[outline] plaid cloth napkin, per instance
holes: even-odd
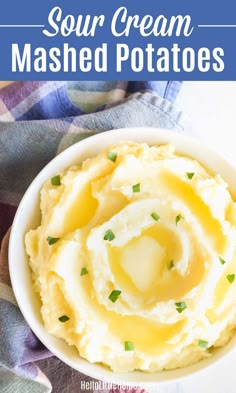
[[[181,86],[180,82],[109,82],[16,82],[0,90],[0,242],[2,240],[0,255],[0,393],[44,393],[52,391],[56,393],[72,393],[76,392],[101,393],[145,393],[143,389],[114,389],[106,390],[93,380],[77,372],[64,364],[50,353],[41,343],[26,324],[16,303],[11,287],[8,269],[8,249],[9,231],[15,212],[24,192],[37,174],[54,156],[72,144],[86,137],[106,130],[125,127],[148,126],[182,130],[180,122],[180,113],[176,111],[172,104]],[[172,393],[181,392],[176,385],[174,391],[167,387],[155,390],[156,393]]]

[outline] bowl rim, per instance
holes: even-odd
[[[140,371],[128,373],[116,373],[109,371],[109,376],[98,368],[96,364],[91,363],[85,360],[86,367],[80,364],[77,368],[61,351],[45,338],[47,333],[44,327],[36,326],[35,322],[31,321],[21,297],[21,291],[23,288],[19,284],[14,269],[16,252],[15,249],[15,239],[17,238],[18,224],[21,217],[26,208],[26,202],[36,186],[38,193],[44,182],[43,179],[52,166],[58,165],[63,169],[63,158],[73,156],[80,150],[86,150],[90,146],[101,145],[101,140],[104,139],[105,144],[103,148],[111,144],[118,143],[118,141],[131,141],[150,144],[150,145],[170,143],[176,147],[176,150],[181,152],[180,144],[189,146],[191,151],[199,151],[199,157],[202,153],[209,154],[209,158],[214,157],[220,161],[220,166],[229,168],[236,173],[236,167],[221,154],[203,142],[197,140],[191,136],[184,135],[177,130],[170,130],[152,127],[131,127],[104,131],[86,138],[78,142],[67,148],[51,160],[38,174],[31,183],[24,194],[18,207],[14,219],[11,230],[9,242],[9,270],[12,287],[19,308],[29,326],[43,344],[55,355],[63,362],[78,371],[90,377],[109,383],[133,386],[152,387],[158,385],[158,386],[175,382],[179,382],[197,374],[204,372],[224,359],[235,349],[236,345],[231,348],[227,348],[227,352],[217,358],[216,355],[211,357],[211,361],[205,365],[205,360],[202,360],[193,365],[177,369],[184,375],[171,377],[172,370],[166,370],[159,372],[149,374]],[[161,375],[162,373],[170,374],[170,378],[153,380],[148,380],[147,376]],[[147,138],[156,139],[156,142],[145,142],[145,133],[148,134]],[[139,378],[135,379],[135,376],[140,374],[146,376],[143,381]],[[196,154],[188,154],[192,157],[200,161],[201,159],[196,158]],[[129,378],[132,373],[134,378]],[[68,167],[64,165],[64,170]],[[130,135],[136,133],[133,137]],[[130,133],[129,137],[125,135]],[[78,157],[78,163],[81,162]],[[47,179],[51,175],[47,175]],[[104,366],[100,366],[105,370]],[[45,334],[42,333],[43,329]],[[163,142],[157,140],[162,140]]]

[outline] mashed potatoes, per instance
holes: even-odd
[[[232,335],[236,326],[236,208],[225,183],[219,175],[212,175],[196,160],[175,154],[173,147],[168,145],[157,147],[127,142],[111,146],[96,157],[85,161],[81,167],[73,167],[47,181],[41,191],[42,225],[26,234],[26,247],[33,273],[34,285],[42,300],[42,316],[46,328],[51,334],[65,339],[69,344],[77,347],[81,356],[92,362],[100,362],[117,372],[135,370],[153,371],[186,366],[210,355],[212,348],[224,345]]]

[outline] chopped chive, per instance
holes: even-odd
[[[51,178],[51,184],[55,186],[60,186],[61,184],[61,180],[60,175],[57,175]]]
[[[203,347],[201,348],[207,349],[209,345],[208,343],[209,342],[201,339],[199,339],[198,342],[198,346]]]
[[[81,269],[80,277],[81,276],[88,274],[88,271],[86,267],[84,267],[82,268]]]
[[[133,343],[129,341],[125,341],[124,343],[125,351],[131,351],[135,350],[135,347]]]
[[[107,157],[108,159],[114,162],[116,162],[117,157],[117,153],[115,152],[110,151],[109,153],[108,151]]]
[[[180,214],[176,216],[175,220],[176,226],[180,220],[185,218]]]
[[[58,320],[63,323],[69,320],[70,318],[68,316],[64,315],[60,317],[59,316]]]
[[[178,302],[174,304],[176,305],[176,309],[179,313],[183,313],[181,312],[184,311],[187,307],[186,303],[184,302]]]
[[[192,179],[195,173],[191,172],[186,172],[187,177],[188,179]]]
[[[109,296],[109,298],[114,304],[120,295],[121,293],[121,292],[120,290],[113,290]]]
[[[110,229],[109,229],[105,232],[104,239],[105,240],[111,241],[115,239],[115,236],[112,230]]]
[[[48,235],[47,240],[49,245],[53,245],[54,244],[60,240],[60,238],[56,238],[49,236]]]
[[[219,261],[220,261],[223,266],[226,262],[221,256],[220,256],[219,257]]]
[[[152,218],[156,221],[158,221],[160,218],[156,212],[152,212],[151,215]]]
[[[133,193],[134,192],[135,193],[136,192],[140,192],[140,183],[138,183],[132,186]]]
[[[168,264],[167,266],[169,271],[170,270],[174,267],[174,263],[172,259]]]
[[[228,274],[226,277],[228,281],[230,284],[233,283],[233,282],[235,278],[235,274]]]

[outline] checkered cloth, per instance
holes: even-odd
[[[42,168],[59,152],[88,136],[107,130],[124,127],[149,126],[181,130],[180,114],[172,104],[181,86],[180,82],[152,82],[16,82],[0,90],[0,241],[3,237],[0,255],[0,393],[34,393],[53,392],[57,393],[98,392],[91,383],[91,379],[77,372],[64,364],[50,353],[40,342],[27,325],[16,303],[11,287],[8,269],[8,251],[9,229],[17,207],[26,189]],[[90,382],[88,390],[84,390],[80,381]],[[125,388],[118,391],[113,389],[114,392],[126,392]],[[141,388],[136,393],[145,392]],[[168,390],[157,390],[161,393]]]

